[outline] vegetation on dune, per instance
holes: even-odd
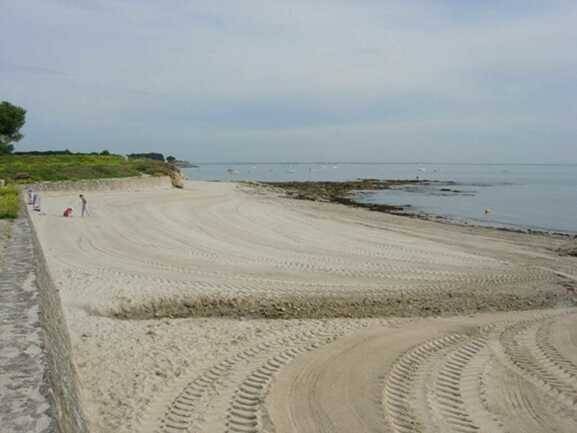
[[[15,154],[13,155],[0,155],[0,179],[22,183],[27,183],[39,181],[53,181],[127,177],[145,174],[157,176],[164,175],[170,175],[173,168],[169,165],[161,161],[149,159],[126,159],[120,155],[70,154],[36,155],[26,154]]]
[[[19,191],[17,187],[13,185],[8,186],[0,188],[0,219],[6,219],[8,218],[12,219],[18,217],[19,205]]]
[[[104,153],[98,154],[75,154],[64,151],[53,151],[53,152],[29,154],[24,153],[8,155],[0,155],[0,178],[8,181],[8,186],[0,188],[0,219],[11,218],[17,218],[19,209],[19,191],[17,183],[29,183],[41,181],[52,181],[75,180],[130,177],[145,174],[155,176],[169,176],[174,175],[174,167],[164,162],[150,159],[127,159],[121,156]]]

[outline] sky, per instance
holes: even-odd
[[[564,0],[245,0],[0,0],[0,98],[28,109],[24,139],[16,145],[17,150],[69,149],[75,151],[98,151],[106,149],[116,153],[157,151],[198,162],[253,161],[257,162],[310,161],[534,163],[577,162],[577,1]]]

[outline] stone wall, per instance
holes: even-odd
[[[71,343],[67,325],[63,313],[60,296],[49,272],[47,263],[27,210],[24,211],[31,230],[31,240],[34,253],[36,269],[36,283],[38,287],[38,296],[40,308],[40,318],[44,332],[48,363],[47,378],[51,392],[54,417],[60,433],[88,433],[87,424],[80,404],[78,378],[76,370],[71,357]]]
[[[0,432],[5,433],[54,433],[58,431],[54,416],[55,410],[51,390],[48,384],[48,357],[39,310],[39,292],[35,281],[34,262],[34,250],[31,238],[31,227],[26,217],[22,216],[13,222],[0,220]]]
[[[140,176],[138,177],[99,179],[94,179],[74,181],[39,182],[27,185],[36,191],[71,191],[75,192],[92,191],[113,191],[117,190],[130,191],[137,191],[142,189],[158,187],[171,187],[172,181],[169,176]]]
[[[26,206],[22,206],[21,215],[11,226],[11,237],[1,252],[0,269],[0,316],[1,322],[0,349],[0,433],[88,433],[88,426],[81,406],[78,377],[72,358],[70,337],[59,294],[51,276],[46,260]],[[142,176],[129,178],[52,182],[43,182],[30,185],[34,191],[61,191],[65,192],[100,191],[136,191],[151,188],[171,188],[174,180],[169,177]]]

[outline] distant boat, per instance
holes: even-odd
[[[418,171],[421,172],[425,172],[428,170],[425,168],[419,168]]]
[[[239,171],[231,168],[229,168],[225,171],[229,174],[232,175],[236,175],[240,173]]]

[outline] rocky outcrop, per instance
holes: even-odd
[[[284,192],[288,197],[303,200],[330,202],[343,204],[348,206],[365,208],[374,211],[398,214],[406,214],[405,207],[382,204],[365,203],[354,200],[354,193],[361,191],[373,191],[389,189],[395,187],[421,185],[429,185],[436,182],[424,180],[402,180],[361,179],[352,181],[298,181],[276,182],[261,182],[260,185],[265,185],[269,187],[277,188]]]
[[[176,161],[172,162],[172,165],[178,168],[198,168],[199,166],[195,164],[193,164],[189,161],[181,160],[174,160]]]
[[[176,168],[171,172],[170,176],[171,182],[173,187],[181,189],[184,187],[184,183],[186,179],[182,172]]]

